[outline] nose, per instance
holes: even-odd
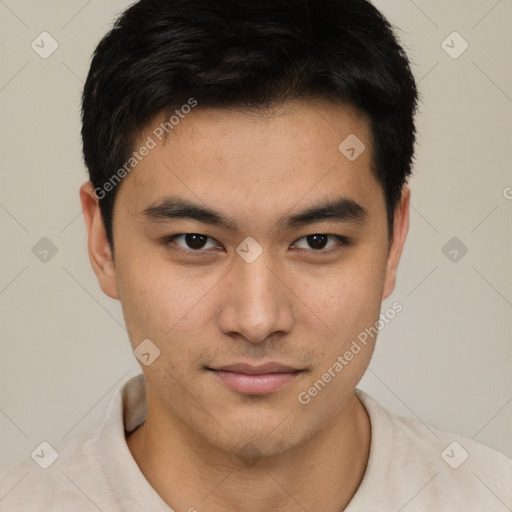
[[[219,321],[222,332],[233,337],[241,336],[253,344],[261,344],[272,336],[290,332],[293,324],[292,294],[278,277],[279,273],[272,265],[270,256],[264,252],[253,263],[248,263],[241,258],[235,259],[234,266],[226,277],[230,280],[227,284]]]

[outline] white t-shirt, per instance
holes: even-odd
[[[390,413],[360,389],[356,389],[356,394],[368,412],[371,423],[371,441],[369,461],[361,484],[345,512],[412,511],[431,512],[500,512],[512,511],[512,460],[492,449],[460,436],[429,428],[416,419],[404,418]],[[144,376],[140,374],[127,382],[114,396],[102,425],[86,434],[69,440],[54,448],[44,444],[32,454],[32,458],[0,477],[0,511],[5,512],[99,512],[168,512],[173,511],[159,496],[141,473],[127,446],[125,432],[131,432],[144,422],[147,414]]]

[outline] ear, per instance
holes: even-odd
[[[109,244],[100,210],[99,201],[95,195],[93,185],[90,181],[83,184],[80,189],[80,198],[82,206],[82,210],[87,229],[88,237],[88,252],[91,265],[98,279],[101,288],[106,295],[114,299],[119,299],[117,284],[116,273],[111,249]]]
[[[386,299],[394,290],[396,281],[396,273],[408,231],[409,223],[410,189],[405,185],[402,190],[402,194],[400,202],[394,214],[393,227],[394,225],[392,240],[389,248],[383,294],[382,300]]]

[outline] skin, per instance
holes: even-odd
[[[146,479],[173,510],[245,511],[342,511],[360,485],[368,459],[371,429],[367,413],[353,392],[370,361],[376,339],[372,339],[306,406],[297,401],[299,393],[307,390],[346,352],[357,335],[378,321],[382,302],[394,289],[396,271],[408,229],[410,191],[404,186],[401,202],[395,212],[393,238],[388,240],[384,192],[371,171],[371,142],[366,118],[352,107],[319,100],[293,100],[267,111],[249,112],[196,108],[124,178],[117,192],[114,214],[114,261],[91,183],[83,184],[80,193],[87,228],[89,258],[104,293],[120,300],[133,349],[149,337],[162,353],[150,366],[141,365],[147,382],[148,414],[146,423],[126,438],[128,446]],[[245,395],[227,388],[210,368],[243,361],[255,365],[271,360],[303,370],[292,382],[267,395]],[[342,196],[354,200],[368,212],[363,222],[324,220],[307,226],[279,231],[276,222],[309,206]],[[237,222],[235,231],[189,219],[149,220],[143,211],[170,194],[215,209]],[[194,232],[211,237],[198,257],[182,238],[165,243],[163,237]],[[355,134],[367,149],[352,163],[337,148],[349,134]],[[246,263],[235,250],[250,235],[264,251],[253,263]],[[304,237],[316,234],[347,236],[351,244],[344,246],[332,238],[324,249],[315,250]],[[141,144],[164,117],[157,117],[140,137]]]

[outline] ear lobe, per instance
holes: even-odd
[[[386,299],[394,290],[396,281],[396,273],[408,231],[409,223],[410,189],[404,185],[400,202],[395,212],[393,224],[394,226],[393,235],[388,254],[385,279],[382,300]]]
[[[80,198],[88,235],[88,252],[91,265],[98,279],[100,286],[105,294],[114,299],[119,299],[116,276],[116,272],[111,249],[106,233],[99,205],[99,200],[95,197],[93,184],[90,181],[83,184],[80,189]]]

